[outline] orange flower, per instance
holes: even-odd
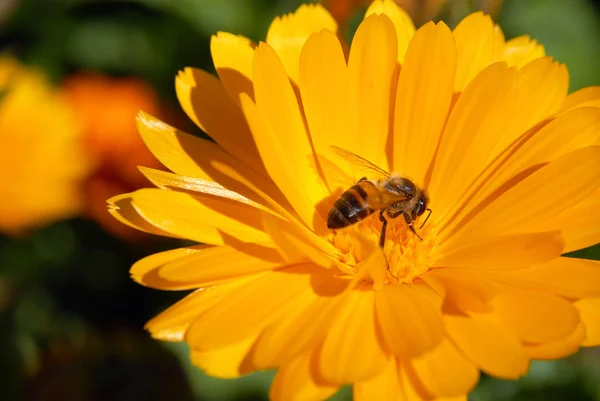
[[[112,78],[92,73],[81,73],[70,77],[63,84],[64,91],[73,108],[84,135],[85,148],[97,166],[86,182],[87,209],[85,214],[99,223],[108,231],[125,238],[132,238],[139,236],[139,232],[117,223],[106,211],[105,200],[116,194],[137,189],[148,182],[140,175],[137,166],[142,165],[156,167],[160,165],[146,147],[136,131],[135,116],[140,108],[156,115],[160,113],[158,96],[150,85],[138,79],[132,78]]]
[[[0,102],[0,170],[3,176],[0,188],[0,231],[9,234],[17,234],[23,231],[76,215],[82,207],[82,198],[79,185],[89,170],[89,165],[84,160],[85,155],[80,143],[80,134],[71,111],[64,99],[54,91],[40,72],[24,68],[15,59],[4,55],[0,60],[0,88],[2,95]]]
[[[482,0],[473,3],[467,6],[463,0],[395,0],[395,3],[405,10],[415,21],[427,21],[440,18],[441,11],[446,7],[452,11],[454,9],[463,16],[466,8],[473,10],[482,10],[487,13],[493,15],[497,15],[502,5],[503,0]],[[323,5],[329,10],[331,14],[342,27],[346,26],[354,14],[361,9],[361,7],[369,5],[372,2],[368,0],[322,0]]]
[[[557,359],[575,352],[582,345],[600,344],[600,321],[594,310],[600,297],[600,267],[598,262],[561,257],[562,253],[592,245],[600,239],[600,139],[600,89],[588,88],[567,97],[567,68],[544,56],[542,48],[529,40],[505,41],[499,28],[480,12],[469,16],[452,31],[444,24],[427,23],[416,32],[410,18],[390,0],[373,2],[354,37],[347,62],[332,17],[320,6],[303,6],[294,14],[273,20],[265,42],[256,46],[245,38],[220,32],[212,39],[211,50],[219,79],[201,70],[185,69],[176,79],[177,94],[184,110],[215,142],[187,135],[142,112],[137,119],[140,132],[149,148],[173,173],[144,168],[143,172],[157,187],[111,198],[111,212],[120,220],[143,231],[206,243],[152,255],[134,264],[131,274],[142,285],[169,290],[196,289],[193,293],[149,322],[146,328],[158,339],[189,342],[193,362],[211,375],[232,378],[258,369],[279,368],[270,395],[275,400],[326,399],[345,383],[354,384],[355,399],[464,400],[483,372],[500,378],[518,378],[526,373],[531,359]],[[332,152],[331,144],[354,152],[387,170],[400,172],[428,190],[433,214],[416,237],[402,218],[390,219],[383,249],[377,246],[382,226],[376,213],[345,229],[327,230],[327,214],[340,193],[355,184],[362,174]]]

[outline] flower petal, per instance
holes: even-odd
[[[304,238],[300,233],[293,229],[293,225],[285,222],[271,215],[265,213],[263,216],[263,226],[265,231],[271,238],[274,246],[282,257],[290,264],[311,260],[320,267],[330,268],[337,260],[333,254],[324,253],[311,239],[319,241],[319,238]]]
[[[159,188],[169,190],[182,190],[191,194],[198,193],[239,202],[243,204],[248,205],[267,212],[272,212],[268,208],[245,197],[233,191],[228,190],[216,182],[197,178],[182,176],[175,174],[150,168],[142,167],[138,167],[139,169],[150,182]]]
[[[293,82],[299,83],[299,60],[302,49],[306,41],[311,34],[325,29],[335,33],[337,32],[337,25],[334,19],[324,7],[319,4],[303,4],[295,12],[274,19],[267,32],[266,41],[276,52],[284,67],[287,74]]]
[[[525,134],[499,155],[497,159],[488,165],[472,187],[469,195],[464,201],[455,205],[452,217],[447,218],[444,226],[440,228],[440,235],[450,236],[465,225],[464,217],[473,215],[485,206],[484,200],[492,200],[491,195],[504,185],[513,185],[535,171],[539,167],[580,148],[600,144],[600,139],[597,134],[600,127],[600,110],[593,108],[588,107],[564,113],[539,129]],[[563,225],[551,225],[547,228],[534,231],[549,231],[563,227]]]
[[[454,236],[456,241],[466,237],[475,238],[491,234],[496,235],[531,231],[531,227],[576,204],[594,192],[600,183],[600,146],[590,146],[572,152],[553,161],[542,167],[498,196],[482,210],[474,216],[472,220],[465,223],[461,233]]]
[[[477,367],[462,354],[450,340],[444,338],[442,342],[434,349],[417,358],[411,359],[409,363],[422,386],[431,394],[437,396],[457,396],[466,394],[475,387],[479,378],[479,371]]]
[[[455,269],[438,269],[431,270],[422,276],[426,283],[441,285],[444,290],[444,297],[443,311],[484,312],[490,309],[488,305],[490,301],[497,293],[496,284],[480,272]]]
[[[525,344],[525,349],[528,355],[531,359],[542,360],[553,360],[567,357],[577,352],[581,346],[585,339],[586,334],[584,325],[580,322],[576,329],[566,337],[560,339],[552,342],[548,342],[540,344]]]
[[[398,61],[401,65],[404,62],[405,54],[412,38],[415,33],[415,28],[411,18],[397,3],[392,0],[376,0],[371,3],[365,14],[365,18],[372,14],[380,15],[383,14],[387,15],[391,20],[394,26],[397,38],[397,51]]]
[[[328,156],[332,145],[347,149],[355,145],[357,141],[357,130],[348,117],[350,113],[350,97],[349,74],[341,45],[336,35],[330,31],[324,30],[314,34],[307,40],[300,57],[300,88],[304,110],[311,136],[311,140],[317,154]],[[329,179],[330,190],[334,190]]]
[[[542,264],[522,269],[506,270],[490,272],[490,276],[499,281],[533,290],[540,290],[553,293],[562,296],[575,299],[600,296],[600,261],[561,257]]]
[[[161,163],[175,173],[184,176],[214,181],[227,188],[259,203],[266,201],[270,201],[289,208],[286,200],[272,181],[260,175],[226,152],[219,146],[213,142],[184,133],[141,111],[137,117],[137,125],[141,136],[152,153],[158,158]],[[220,163],[227,165],[236,170],[240,177],[236,179],[222,173],[215,165]],[[256,197],[259,193],[264,195],[261,197]],[[257,187],[261,188],[260,192]]]
[[[323,230],[326,224],[322,218],[314,225],[315,210],[314,206],[328,194],[318,174],[310,167],[316,164],[309,140],[294,92],[280,62],[272,48],[263,43],[257,49],[254,60],[253,77],[256,101],[256,106],[246,96],[242,95],[242,106],[251,128],[261,156],[269,175],[285,195],[296,211],[308,226],[318,225]]]
[[[373,400],[384,401],[408,401],[402,395],[402,390],[398,370],[398,364],[396,359],[391,359],[383,370],[376,376],[368,380],[359,382],[353,385],[353,401],[369,401]]]
[[[266,175],[265,171],[260,159],[254,140],[247,123],[241,111],[232,100],[218,79],[205,71],[187,67],[184,71],[180,71],[176,79],[176,90],[179,101],[186,114],[203,130],[222,147],[228,152],[261,174]]]
[[[203,245],[184,248],[154,254],[140,260],[133,265],[130,271],[132,278],[140,284],[159,289],[190,289],[210,286],[230,279],[271,269],[285,264],[276,251],[272,249],[253,244],[243,244],[240,250],[240,245],[235,248],[228,246],[209,246]]]
[[[225,244],[228,234],[242,241],[263,244],[271,244],[271,238],[263,232],[260,212],[255,208],[234,202],[221,199],[211,199],[207,195],[192,196],[186,193],[159,189],[142,189],[131,194],[133,206],[144,219],[157,227],[174,235],[203,243],[218,245]]]
[[[348,64],[351,92],[351,113],[348,117],[357,130],[360,139],[349,149],[386,170],[388,166],[385,149],[389,130],[390,113],[392,109],[391,101],[395,95],[395,77],[397,65],[397,41],[394,27],[390,19],[385,15],[369,15],[359,26],[353,38]]]
[[[592,107],[600,107],[600,86],[592,86],[590,87],[582,88],[568,95],[563,106],[563,112],[570,110],[574,108],[591,106]]]
[[[272,384],[269,395],[269,399],[276,401],[309,401],[313,400],[317,401],[327,399],[337,392],[339,387],[320,382],[315,377],[318,373],[315,366],[315,357],[313,353],[309,352],[296,358],[289,362],[282,365],[279,369]]]
[[[144,232],[162,236],[173,237],[178,237],[151,224],[143,218],[133,206],[132,201],[131,194],[122,194],[113,197],[107,200],[108,206],[108,212],[119,221],[131,227]]]
[[[453,32],[456,43],[457,56],[457,63],[456,78],[454,84],[455,91],[459,92],[463,90],[474,78],[478,74],[492,62],[494,57],[494,46],[496,39],[495,28],[490,16],[485,15],[481,12],[476,12],[463,19],[456,27]]]
[[[202,315],[198,316],[186,334],[186,340],[194,349],[201,350],[217,349],[237,342],[258,333],[271,323],[299,307],[304,308],[306,298],[310,296],[310,292],[316,291],[329,278],[329,274],[323,274],[323,270],[313,265],[305,265],[291,266],[278,271],[271,272],[251,285],[239,289],[208,309]]]
[[[565,65],[553,62],[551,57],[544,57],[531,62],[517,72],[517,78],[516,99],[510,122],[495,145],[495,151],[489,156],[489,160],[501,152],[518,137],[536,124],[558,111],[564,102],[567,94],[569,79],[568,73]]]
[[[440,311],[434,306],[434,302],[422,293],[415,291],[409,286],[401,284],[383,286],[375,295],[375,307],[379,326],[387,347],[396,355],[406,357],[412,357],[420,355],[436,347],[443,340],[443,325]]]
[[[152,319],[146,324],[145,328],[151,333],[154,338],[167,341],[183,341],[186,332],[191,322],[213,305],[219,302],[233,292],[234,293],[240,288],[250,285],[254,282],[260,280],[271,272],[263,272],[244,277],[214,286],[199,289],[193,292]]]
[[[452,34],[448,27],[442,23],[438,24],[428,23],[419,29],[410,44],[400,74],[396,91],[393,142],[393,171],[397,171],[421,184],[425,184],[424,180],[438,143],[451,105],[456,65],[456,51]]]
[[[370,290],[355,289],[347,292],[344,297],[344,308],[339,311],[324,343],[321,352],[319,364],[319,369],[324,379],[329,382],[339,384],[355,382],[368,379],[375,376],[384,369],[388,358],[381,346],[379,337],[376,329],[374,303],[374,293]]]
[[[291,309],[275,323],[265,328],[258,340],[252,356],[254,364],[262,369],[288,362],[305,352],[318,346],[326,336],[335,319],[331,318],[338,315],[345,306],[344,302],[346,298],[341,295],[348,285],[348,280],[332,278],[316,292],[306,292],[301,295],[305,298],[302,307]]]
[[[527,372],[529,365],[529,359],[522,345],[518,339],[496,316],[489,314],[474,314],[470,316],[449,315],[443,316],[447,333],[451,339],[463,353],[483,371],[488,374],[496,377],[508,379],[515,379],[522,376]]]
[[[532,290],[524,290],[508,286],[504,286],[497,296],[491,302],[495,312],[524,343],[543,343],[555,341],[565,337],[574,331],[579,323],[579,317],[576,309],[571,303],[555,295]]]
[[[219,349],[206,351],[191,350],[190,355],[192,364],[198,367],[210,376],[221,378],[236,378],[252,372],[255,368],[248,364],[246,357],[250,351],[257,336],[251,336],[237,343]]]
[[[582,345],[587,347],[591,347],[600,345],[600,297],[596,297],[594,298],[588,298],[577,301],[575,304],[580,314],[580,318],[585,327],[586,337]]]
[[[527,35],[523,35],[507,41],[504,47],[504,59],[508,62],[509,66],[515,66],[519,69],[534,60],[545,56],[545,50],[543,45],[538,44],[536,40],[532,39]]]
[[[463,239],[464,246],[457,241],[444,246],[445,254],[436,261],[436,265],[444,267],[454,267],[485,270],[496,269],[511,269],[545,262],[560,256],[564,248],[564,242],[559,231],[548,232],[504,235],[495,236],[479,239],[475,236]]]
[[[582,201],[575,205],[553,216],[533,227],[531,227],[539,230],[544,230],[560,228],[563,237],[565,241],[565,246],[564,253],[570,252],[592,246],[600,242],[600,212],[600,188],[597,188],[592,194]]]
[[[254,53],[254,45],[249,39],[239,35],[235,35],[224,32],[219,32],[211,37],[210,48],[214,66],[224,87],[236,105],[240,107],[239,97],[241,93],[247,94],[250,98],[254,99],[254,93],[251,80],[252,74],[252,61]]]
[[[428,189],[431,195],[431,208],[436,211],[438,218],[443,219],[446,214],[472,184],[475,178],[483,168],[488,157],[501,133],[508,123],[514,101],[516,86],[516,70],[507,68],[504,63],[495,63],[484,70],[470,83],[453,107],[441,140],[433,168],[431,182]]]

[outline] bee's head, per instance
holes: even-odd
[[[428,206],[428,198],[427,194],[423,191],[424,192],[421,192],[415,212],[416,216],[420,216],[421,215],[427,210]]]

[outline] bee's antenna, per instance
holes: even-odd
[[[423,229],[422,228],[428,220],[432,212],[433,211],[429,208],[425,209],[429,212],[425,220],[419,228],[419,229]]]

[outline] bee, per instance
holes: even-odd
[[[327,225],[328,229],[337,229],[347,227],[357,223],[379,210],[379,218],[382,223],[382,227],[378,246],[384,247],[386,230],[388,222],[386,217],[393,219],[402,215],[410,230],[422,241],[422,238],[413,227],[413,222],[427,210],[429,213],[420,228],[425,224],[432,212],[427,206],[429,200],[426,191],[414,184],[411,180],[389,173],[363,158],[353,153],[332,145],[334,151],[353,165],[369,171],[375,175],[376,179],[361,178],[358,182],[343,193],[335,202],[328,214]]]

